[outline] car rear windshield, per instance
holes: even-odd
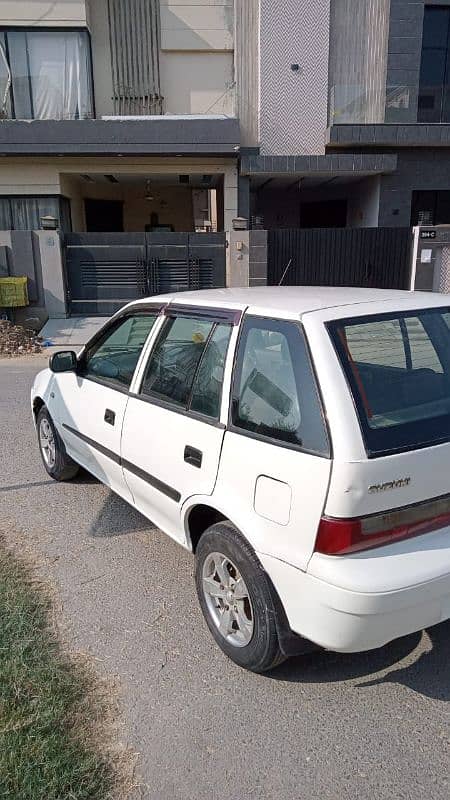
[[[450,440],[450,308],[433,308],[339,320],[328,324],[328,328],[350,386],[359,417],[368,455],[372,457],[433,445]]]

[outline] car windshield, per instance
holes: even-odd
[[[372,456],[422,447],[450,440],[450,308],[436,308],[339,320],[328,324],[328,328],[348,380],[358,413],[368,454]]]

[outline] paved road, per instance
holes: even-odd
[[[448,799],[450,755],[450,624],[446,623],[423,634],[411,636],[370,654],[351,656],[321,653],[290,661],[269,676],[253,676],[229,663],[212,642],[198,609],[193,585],[191,557],[95,480],[85,476],[69,484],[50,483],[41,464],[28,409],[29,386],[43,359],[33,357],[11,361],[0,360],[0,519],[7,518],[20,529],[23,541],[35,548],[60,593],[73,647],[90,653],[107,673],[121,678],[128,741],[140,754],[140,774],[144,785],[143,796],[149,800],[323,800]]]

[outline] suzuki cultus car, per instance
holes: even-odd
[[[36,377],[32,392],[32,405],[44,467],[55,480],[71,480],[81,465],[195,555],[196,587],[202,611],[215,641],[235,663],[258,672],[271,669],[288,655],[305,651],[312,643],[334,651],[354,652],[378,647],[399,637],[450,618],[450,301],[446,295],[358,289],[281,287],[215,290],[149,298],[126,306],[79,352],[57,352],[51,357],[50,366]]]

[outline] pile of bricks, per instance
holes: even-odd
[[[42,339],[33,331],[27,329],[20,325],[15,325],[7,320],[0,320],[0,356],[7,356],[11,357],[35,353],[40,353],[42,350]]]

